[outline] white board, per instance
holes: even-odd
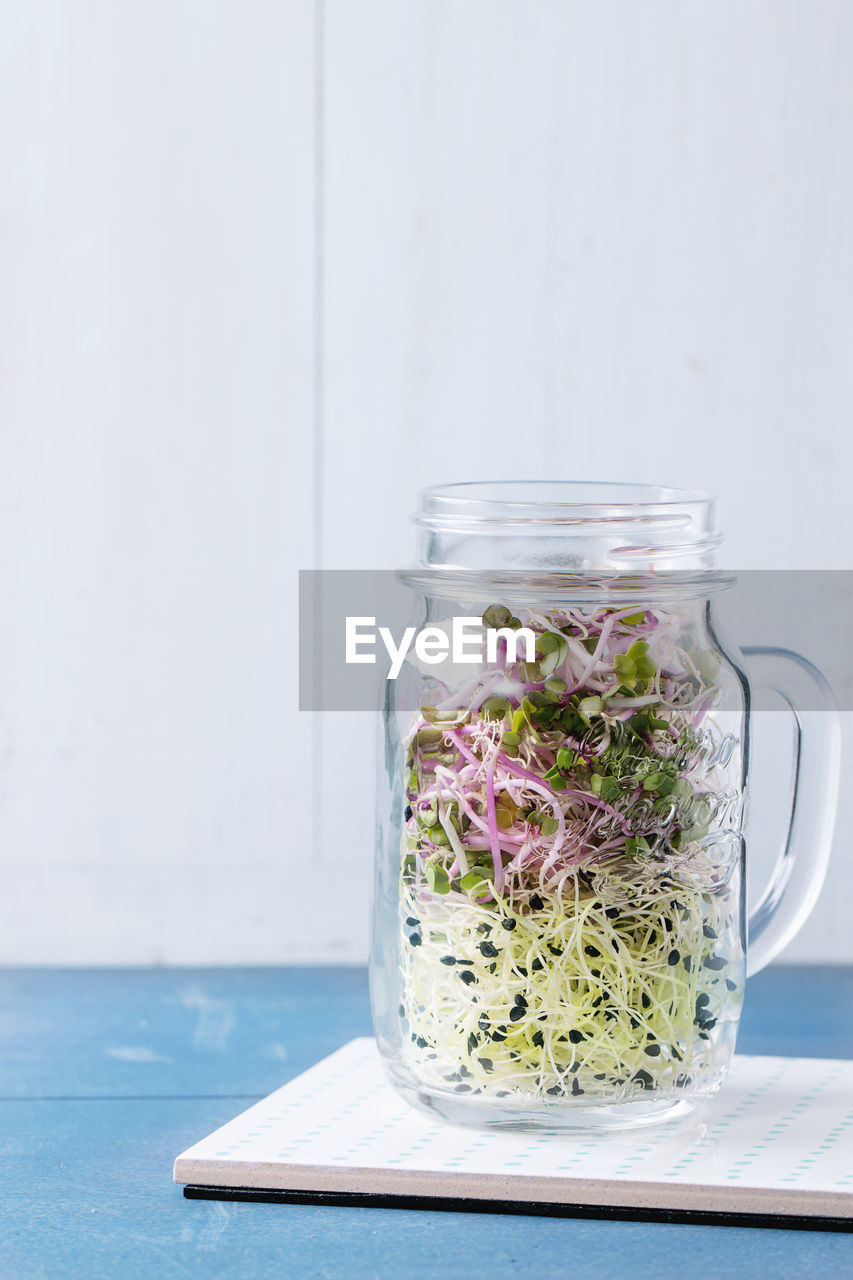
[[[448,1208],[610,1207],[640,1217],[655,1211],[733,1215],[777,1215],[818,1220],[853,1220],[853,1061],[736,1056],[724,1088],[693,1116],[625,1135],[503,1132],[452,1126],[415,1111],[387,1084],[373,1039],[362,1038],[351,1042],[177,1157],[174,1170],[175,1182],[190,1184],[198,1195],[227,1190],[371,1197],[445,1201]]]

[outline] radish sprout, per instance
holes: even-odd
[[[722,764],[731,755],[709,715],[718,697],[713,656],[688,651],[677,616],[655,609],[521,611],[515,619],[503,605],[485,612],[485,625],[529,626],[537,636],[535,661],[507,663],[499,647],[498,665],[467,685],[463,696],[420,706],[406,739],[406,816],[402,853],[403,1015],[410,1061],[420,1079],[435,1090],[514,1099],[520,1105],[553,1101],[613,1102],[678,1092],[697,1082],[718,1081],[727,1059],[741,996],[743,961],[737,906],[741,842]]]

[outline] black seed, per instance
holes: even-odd
[[[418,1036],[415,1041],[417,1046],[422,1049],[427,1047],[427,1041],[422,1036]]]
[[[551,953],[553,955],[558,957],[562,955],[562,949],[558,947],[553,944],[549,943],[548,945],[548,949]]]
[[[712,1018],[706,1020],[703,1024],[702,1030],[706,1031],[710,1031],[713,1027],[717,1025],[717,1018]]]
[[[462,1083],[455,1086],[455,1092],[462,1093],[471,1091],[471,1086],[464,1083]]]
[[[504,918],[501,922],[503,928],[508,931],[511,931],[515,929],[517,923],[515,919],[508,918]]]
[[[644,1052],[651,1057],[655,1057],[660,1055],[660,1045],[656,1043],[645,1045]]]
[[[540,896],[536,892],[530,896],[529,903],[530,907],[535,910],[539,910],[543,908],[544,904]]]
[[[703,926],[703,934],[706,938],[710,939],[714,939],[718,936],[715,930],[711,926],[707,924]]]
[[[540,1048],[544,1047],[544,1036],[542,1030],[537,1030],[532,1037],[532,1044]]]
[[[490,1032],[490,1038],[495,1042],[502,1042],[506,1040],[506,1029],[505,1028]]]
[[[580,1086],[577,1077],[575,1077],[572,1082],[572,1092],[573,1096],[578,1096],[583,1094],[584,1090]]]
[[[584,1034],[580,1031],[576,1029],[569,1030],[568,1037],[569,1041],[573,1044],[577,1044],[583,1041],[585,1038]]]
[[[472,1032],[469,1034],[467,1042],[467,1048],[469,1055],[477,1046],[479,1042],[476,1034]]]
[[[676,1087],[685,1087],[691,1083],[691,1077],[683,1074],[678,1076],[675,1082]]]
[[[610,907],[605,910],[605,916],[610,919],[614,919],[618,917],[620,913],[619,908],[615,907]]]
[[[452,966],[456,964],[456,958],[451,955],[445,955],[440,958],[440,963],[447,966]]]
[[[726,986],[729,991],[733,992],[736,990],[737,984],[733,980],[726,978]]]
[[[410,805],[407,805],[404,812],[404,818],[407,823],[411,819],[413,815],[413,811]]]
[[[650,1089],[654,1087],[654,1082],[652,1076],[642,1068],[634,1074],[633,1079],[642,1085],[644,1089]]]
[[[651,1000],[649,996],[646,992],[641,992],[641,1004],[643,1008],[649,1008],[651,1004]]]
[[[522,1006],[514,1005],[510,1012],[510,1019],[513,1023],[524,1017],[525,1013],[525,1009]]]
[[[526,1008],[528,1003],[525,997],[521,993],[517,993],[514,998],[514,1003],[523,1007]]]
[[[601,955],[600,950],[596,947],[592,945],[587,945],[584,949],[586,955],[593,957],[597,957]]]
[[[676,1061],[681,1062],[683,1059],[683,1057],[675,1045],[670,1046],[672,1056]]]
[[[406,924],[411,927],[416,927],[421,922],[416,918],[410,917],[406,917]]]
[[[509,1096],[509,1091],[505,1090],[497,1091],[495,1096],[500,1097],[504,1097]]]
[[[518,965],[516,971],[519,976],[526,977],[528,976],[528,970],[523,966]]]
[[[486,1057],[482,1057],[478,1060],[483,1069],[490,1073],[493,1069],[493,1061]]]
[[[639,1027],[640,1023],[635,1017],[631,1016],[630,1019],[630,1025],[633,1030]]]
[[[491,941],[482,941],[479,945],[479,949],[482,955],[489,958],[497,956],[499,953],[497,948]]]
[[[477,927],[477,932],[485,934],[491,932],[491,925],[487,922],[481,922]]]
[[[591,1007],[596,1008],[600,1006],[604,998],[603,996],[598,996],[592,1003]]]
[[[539,971],[544,968],[543,963],[537,956],[531,963],[531,969],[534,971]]]
[[[680,952],[676,949],[674,949],[669,952],[667,959],[668,966],[675,966],[680,961]]]
[[[476,982],[476,976],[471,972],[466,970],[462,970],[459,975],[461,980],[467,985],[469,985]]]
[[[595,968],[590,968],[590,975],[596,978],[600,977],[600,970]]]
[[[478,1026],[482,1032],[488,1032],[490,1027],[490,1022],[486,1014],[482,1014],[478,1021]]]
[[[559,1095],[562,1091],[560,1086],[554,1086],[547,1089],[546,1093],[550,1095],[555,1096]]]
[[[710,998],[708,994],[703,992],[698,995],[696,999],[696,1005],[697,1009],[707,1005],[710,1003]]]
[[[494,974],[497,966],[494,961],[488,965],[488,971],[490,974]]]
[[[683,966],[688,973],[691,971],[692,959],[690,956],[685,956],[682,961]]]
[[[598,1073],[594,1075],[594,1079],[599,1080],[604,1080],[606,1077],[606,1073],[602,1072],[603,1073]]]
[[[420,935],[414,933],[409,936],[409,943],[414,947],[422,945],[422,939]]]
[[[465,1065],[461,1065],[459,1069],[459,1073],[460,1077],[471,1077],[472,1073]]]
[[[715,955],[705,957],[703,962],[706,967],[712,970],[719,970],[723,968],[726,962],[724,957],[720,957]]]

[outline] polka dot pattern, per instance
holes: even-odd
[[[736,1056],[723,1090],[685,1119],[622,1134],[479,1131],[436,1121],[410,1108],[386,1082],[373,1040],[359,1039],[347,1045],[183,1154],[176,1163],[175,1180],[208,1185],[290,1187],[311,1187],[311,1170],[317,1170],[315,1186],[329,1185],[329,1169],[349,1172],[349,1190],[389,1189],[388,1175],[412,1173],[434,1175],[434,1194],[462,1195],[457,1181],[440,1177],[455,1174],[500,1179],[500,1195],[512,1199],[512,1185],[532,1176],[554,1180],[555,1200],[567,1198],[557,1192],[565,1180],[653,1185],[655,1203],[667,1205],[667,1187],[686,1183],[710,1189],[731,1188],[732,1203],[744,1207],[744,1194],[758,1189],[778,1192],[779,1211],[801,1212],[807,1193],[832,1193],[834,1214],[853,1217],[853,1061]]]

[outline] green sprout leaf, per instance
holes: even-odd
[[[424,871],[425,878],[430,887],[436,894],[444,895],[450,892],[450,880],[446,869],[442,864],[429,861],[425,864]]]
[[[637,667],[633,658],[628,654],[617,654],[614,658],[614,668],[620,679],[626,684],[636,678],[637,674]]]
[[[482,621],[485,627],[491,629],[497,629],[508,626],[512,619],[512,615],[509,609],[498,603],[487,608],[482,615]]]
[[[588,720],[595,716],[599,716],[603,709],[603,702],[601,697],[597,695],[582,698],[577,707],[579,714]]]
[[[486,892],[491,889],[491,882],[484,876],[482,870],[471,870],[462,877],[460,884],[463,891],[477,897],[482,896]]]
[[[602,779],[599,793],[601,798],[606,801],[611,802],[619,798],[621,794],[621,788],[617,778],[611,776],[607,776]]]

